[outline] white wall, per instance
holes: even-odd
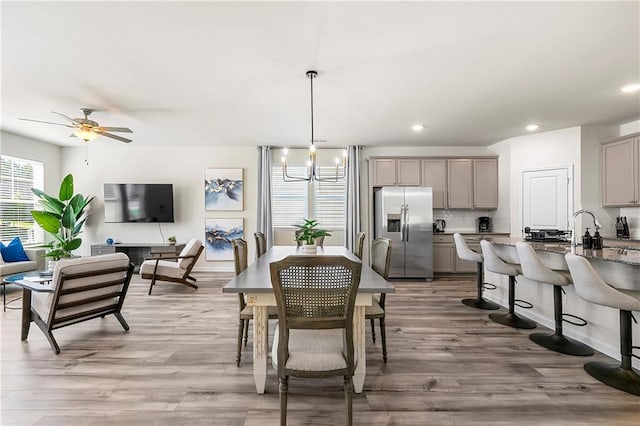
[[[62,178],[61,173],[61,147],[26,137],[17,135],[3,131],[0,131],[0,153],[26,159],[39,161],[44,163],[44,188],[45,192],[57,193]]]
[[[80,255],[90,255],[90,243],[103,243],[109,237],[125,242],[138,243],[163,243],[158,224],[144,223],[117,224],[104,222],[103,197],[103,183],[113,183],[170,183],[174,185],[174,205],[175,223],[161,224],[165,238],[174,234],[179,242],[185,242],[194,237],[204,241],[204,230],[205,218],[244,218],[245,239],[249,242],[249,259],[253,259],[256,254],[252,236],[256,229],[257,193],[257,150],[252,147],[225,148],[187,147],[171,147],[151,148],[99,140],[89,143],[89,165],[84,164],[84,152],[82,148],[63,148],[62,169],[65,173],[73,173],[77,192],[94,195],[97,199],[91,204],[90,216],[85,229]],[[204,212],[204,178],[205,168],[223,168],[242,168],[244,172],[244,211]],[[206,261],[204,253],[196,265],[196,270],[233,270],[233,261]]]
[[[631,122],[620,125],[619,130],[619,136],[624,136],[626,135],[640,132],[640,119]]]

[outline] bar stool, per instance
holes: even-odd
[[[578,295],[585,300],[597,304],[615,308],[620,310],[620,332],[621,362],[619,366],[601,362],[589,362],[584,365],[585,371],[600,382],[623,391],[636,395],[640,395],[640,375],[632,367],[632,357],[640,358],[632,353],[633,349],[639,349],[632,345],[632,326],[631,321],[633,317],[631,311],[640,311],[640,300],[611,287],[602,280],[587,259],[570,253],[565,256]]]
[[[531,329],[536,328],[536,323],[528,319],[518,316],[515,312],[515,306],[516,302],[515,295],[515,277],[521,273],[519,265],[505,262],[498,256],[492,243],[485,240],[480,241],[485,266],[487,270],[498,274],[507,275],[509,279],[508,313],[503,314],[495,313],[489,315],[489,318],[493,321],[510,327],[522,329]],[[529,306],[523,305],[517,305],[526,308],[531,307],[530,303]]]
[[[477,297],[473,299],[463,299],[461,302],[467,306],[480,309],[489,310],[496,310],[500,308],[498,304],[485,300],[482,295],[483,288],[489,284],[483,283],[483,258],[481,254],[474,251],[469,248],[463,236],[457,232],[453,235],[456,248],[457,256],[461,259],[477,263]],[[496,287],[491,284],[491,286]]]
[[[537,344],[547,349],[564,354],[580,356],[590,356],[595,353],[590,347],[582,343],[569,339],[563,335],[563,321],[567,321],[571,324],[578,326],[583,326],[587,324],[584,319],[568,314],[563,314],[562,293],[563,291],[562,286],[568,286],[572,284],[569,273],[564,271],[554,271],[545,266],[530,245],[520,242],[516,246],[523,274],[525,278],[544,284],[553,285],[554,291],[554,306],[555,334],[539,333],[534,333],[529,335],[530,339]],[[573,322],[564,318],[566,316],[582,321],[580,322]]]

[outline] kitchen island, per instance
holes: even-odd
[[[580,298],[575,292],[573,286],[564,287],[565,292],[564,299],[565,312],[584,318],[587,322],[586,327],[578,327],[565,322],[564,331],[567,336],[576,339],[613,358],[620,360],[619,331],[619,315],[618,310],[590,303]],[[588,259],[594,268],[605,282],[629,295],[640,299],[640,250],[621,248],[606,248],[599,250],[586,250],[578,246],[574,253]],[[516,308],[518,314],[536,321],[541,326],[554,329],[553,287],[547,284],[541,284],[518,275],[516,287],[516,298],[528,301],[534,305],[532,309]],[[572,250],[569,243],[557,242],[528,242],[534,249],[545,265],[555,270],[568,270],[564,255]],[[508,294],[508,280],[506,276],[485,271],[485,281],[497,285],[496,291],[487,291],[483,294],[487,299],[498,303],[506,307]],[[523,239],[497,236],[487,239],[492,241],[499,255],[509,262],[519,263],[515,245]],[[633,340],[636,346],[640,340],[640,326],[633,325]],[[640,368],[640,360],[634,358],[633,363],[634,368]]]

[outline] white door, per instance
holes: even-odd
[[[573,178],[572,167],[549,168],[523,171],[522,177],[523,187],[522,211],[523,213],[522,228],[529,227],[533,229],[552,229],[565,230],[569,229],[569,222],[572,206],[572,192]]]

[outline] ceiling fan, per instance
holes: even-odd
[[[51,112],[62,117],[71,122],[71,124],[58,123],[31,119],[23,118],[18,118],[22,120],[50,124],[68,127],[73,129],[73,133],[69,137],[77,137],[87,142],[95,139],[99,136],[103,136],[127,143],[133,142],[132,140],[110,133],[111,132],[119,132],[132,133],[131,129],[123,127],[112,127],[100,126],[98,122],[88,119],[89,115],[95,110],[88,108],[81,108],[84,114],[84,118],[71,118],[61,113],[53,111]]]

